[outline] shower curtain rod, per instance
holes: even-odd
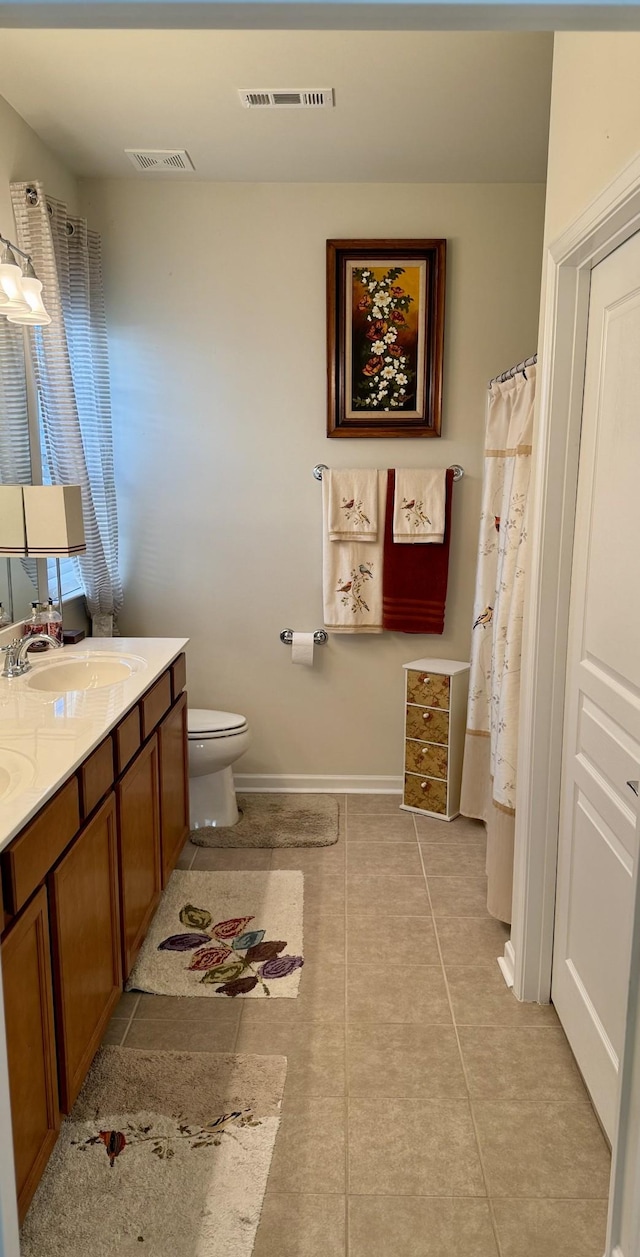
[[[526,368],[537,363],[537,353],[532,356],[524,360],[513,367],[490,380],[488,386],[490,388],[492,384],[505,382],[514,377],[519,373],[523,373],[526,379]]]

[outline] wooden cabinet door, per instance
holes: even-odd
[[[49,882],[61,1104],[63,1113],[69,1111],[78,1093],[121,991],[121,953],[115,797],[112,793],[72,845],[63,859],[50,876]]]
[[[184,692],[160,725],[158,731],[160,766],[160,806],[163,874],[164,887],[176,863],[189,831],[188,751],[187,740],[187,697]]]
[[[120,898],[123,942],[123,975],[126,980],[132,968],[160,896],[162,880],[159,805],[159,760],[157,734],[145,744],[117,785],[119,845]]]
[[[19,1217],[23,1219],[56,1140],[60,1122],[58,1100],[49,933],[46,890],[41,888],[9,930],[1,948],[13,1137]]]

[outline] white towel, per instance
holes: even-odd
[[[367,469],[339,470],[327,469],[323,475],[323,488],[326,481],[328,492],[328,537],[332,542],[348,541],[376,542],[378,534],[378,509],[377,490],[378,478],[376,470]]]
[[[395,469],[395,487],[393,529],[393,541],[400,544],[423,543],[442,544],[444,539],[446,491],[446,470],[410,470]]]
[[[323,588],[324,622],[327,629],[333,632],[354,633],[382,633],[382,599],[383,529],[377,541],[331,541],[329,531],[329,484],[325,473],[323,480]],[[377,492],[375,504],[378,518],[383,520],[386,498],[387,474],[385,470],[375,472]]]

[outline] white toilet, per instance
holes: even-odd
[[[240,714],[204,709],[188,709],[188,736],[190,815],[190,828],[233,826],[239,818],[231,765],[249,748],[250,736],[247,719]]]

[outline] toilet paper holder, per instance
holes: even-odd
[[[328,639],[328,632],[324,629],[314,631],[314,645],[319,645],[327,643]],[[291,646],[293,637],[293,630],[289,628],[280,632],[280,640],[285,644]]]

